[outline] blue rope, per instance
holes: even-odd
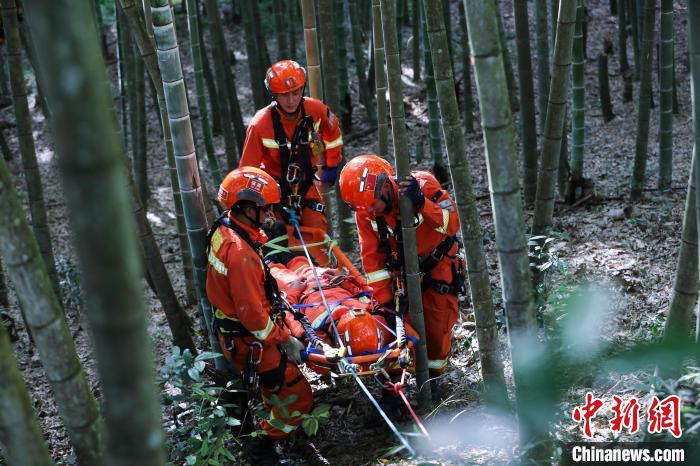
[[[320,279],[317,273],[316,268],[310,255],[307,247],[304,241],[303,236],[299,228],[299,220],[297,212],[284,206],[284,210],[289,214],[289,221],[294,227],[298,235],[303,250],[314,276],[324,305],[332,326],[336,339],[337,343],[342,346],[342,341],[334,321],[333,321],[330,307],[326,299],[323,289],[320,285]]]

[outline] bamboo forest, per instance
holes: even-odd
[[[696,160],[700,117],[700,0],[0,0],[0,466],[437,465],[700,464],[700,188],[700,161]]]

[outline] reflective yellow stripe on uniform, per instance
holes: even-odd
[[[219,273],[226,276],[228,271],[227,267],[216,257],[213,250],[210,250],[208,257],[208,261],[211,266]]]
[[[320,328],[326,318],[327,318],[328,314],[326,313],[322,313],[315,319],[311,322],[311,326],[315,329],[316,329]]]
[[[262,143],[264,147],[277,149],[280,147],[279,146],[275,139],[266,138],[262,138]]]
[[[384,280],[390,279],[390,273],[385,269],[381,269],[373,272],[367,273],[367,284],[374,283]]]
[[[324,140],[326,147],[326,149],[331,149],[343,145],[342,135],[336,139],[332,141],[326,141]]]
[[[428,368],[431,369],[436,370],[445,368],[447,365],[447,360],[428,360]]]
[[[443,234],[447,234],[447,228],[449,224],[450,216],[450,212],[446,209],[442,209],[443,221],[443,223],[441,227],[436,228],[437,231]]]
[[[260,340],[265,340],[270,334],[273,330],[274,329],[274,325],[271,319],[268,316],[266,325],[264,329],[260,330],[250,331],[254,336]]]
[[[226,315],[223,311],[219,309],[215,309],[215,315],[214,313],[215,318],[221,319],[225,319],[233,321],[240,322],[240,320],[236,318]]]
[[[371,220],[370,223],[373,230],[373,231],[378,232],[378,228],[377,223],[375,220]],[[395,234],[394,233],[393,229],[389,226],[387,224],[387,231],[389,235],[393,236]]]
[[[299,426],[287,424],[283,422],[274,415],[274,411],[270,411],[270,418],[269,422],[273,427],[286,433],[290,433],[294,431]]]

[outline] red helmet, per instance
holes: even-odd
[[[394,175],[393,167],[385,160],[375,155],[360,155],[350,160],[345,166],[340,174],[339,183],[340,193],[343,200],[347,203],[359,210],[365,209],[371,205],[379,196],[384,182]]]
[[[267,173],[259,168],[251,167],[239,167],[229,173],[221,183],[218,193],[218,199],[228,210],[240,201],[249,201],[260,207],[271,204],[279,203],[281,199],[280,188],[276,181]]]
[[[377,352],[379,350],[384,347],[387,341],[384,330],[377,319],[382,319],[379,317],[375,317],[364,311],[353,310],[352,312],[348,312],[342,316],[336,325],[341,338],[348,349],[348,353],[353,356]]]
[[[306,82],[306,72],[304,68],[299,65],[296,61],[288,60],[282,60],[272,65],[267,71],[264,83],[268,91],[274,94],[284,94],[292,92],[305,86]]]

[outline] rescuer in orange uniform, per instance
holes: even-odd
[[[368,283],[373,289],[377,300],[389,309],[394,309],[397,274],[402,274],[403,265],[403,251],[400,242],[401,227],[398,200],[399,193],[412,201],[415,213],[417,248],[423,276],[422,291],[429,370],[433,376],[441,374],[446,366],[451,347],[451,331],[458,317],[458,295],[464,293],[463,260],[457,255],[460,247],[456,234],[459,230],[459,220],[456,206],[447,192],[441,186],[432,174],[424,171],[414,171],[397,185],[391,165],[375,155],[363,155],[354,158],[347,163],[340,175],[340,192],[343,199],[356,212],[355,217],[359,235],[362,261]]]
[[[271,65],[266,74],[265,85],[274,98],[270,105],[258,111],[250,122],[239,166],[252,166],[261,168],[278,181],[282,192],[282,205],[293,207],[300,215],[300,225],[319,229],[324,233],[328,230],[323,199],[314,181],[319,166],[321,170],[319,178],[322,183],[334,185],[337,175],[338,165],[341,160],[342,137],[338,119],[325,104],[316,99],[304,96],[306,81],[306,71],[296,61],[284,60]],[[299,244],[292,239],[291,245]]]
[[[286,437],[299,426],[303,415],[310,412],[312,405],[312,395],[310,386],[298,367],[304,345],[292,335],[283,322],[283,316],[277,284],[262,260],[260,249],[266,238],[260,227],[263,221],[272,216],[272,206],[280,202],[280,190],[275,180],[261,169],[250,167],[241,167],[230,172],[223,181],[218,193],[218,199],[227,210],[213,225],[208,236],[207,294],[215,310],[213,324],[227,360],[244,374],[244,382],[254,391],[257,380],[270,419],[277,419],[273,426],[268,420],[261,420],[259,427],[268,434],[265,438],[259,438],[258,442],[268,442]],[[297,399],[286,406],[286,411],[270,405],[269,400],[274,393],[283,401],[293,395]],[[261,445],[257,452],[275,452],[271,445]]]

